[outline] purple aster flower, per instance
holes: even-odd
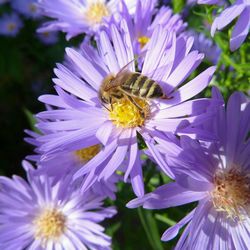
[[[33,18],[36,19],[41,17],[41,13],[39,8],[38,5],[38,0],[12,0],[11,3],[12,7],[18,12],[29,18]]]
[[[248,0],[237,0],[236,2],[229,7],[224,10],[218,17],[216,17],[212,25],[211,30],[211,35],[214,36],[216,29],[221,30],[229,24],[235,19],[238,17],[238,18],[232,32],[230,40],[230,51],[234,51],[239,48],[246,38],[250,29],[250,1]]]
[[[36,162],[37,170],[34,172],[38,175],[43,175],[45,174],[52,178],[53,178],[54,182],[57,182],[64,178],[67,175],[72,175],[77,172],[79,168],[85,164],[95,156],[101,149],[101,144],[97,144],[89,147],[74,151],[59,153],[47,158],[45,161],[40,161],[41,157],[41,153],[38,148],[43,144],[37,140],[42,135],[26,129],[25,133],[31,137],[25,138],[25,141],[36,147],[34,151],[37,154],[27,156],[26,159]],[[120,178],[117,174],[113,174],[107,181],[101,180],[96,182],[91,186],[91,190],[96,194],[104,197],[108,197],[115,200],[116,184]],[[83,183],[84,183],[84,177],[82,182],[82,180],[75,183],[77,187]],[[45,135],[47,131],[43,131],[43,135]]]
[[[158,188],[153,192],[129,202],[127,206],[131,208],[143,205],[144,208],[151,209],[159,209],[177,206],[196,201],[198,201],[197,207],[177,224],[167,230],[162,236],[162,240],[167,241],[175,237],[181,228],[188,224],[185,229],[175,249],[248,249],[250,236],[250,163],[249,157],[250,153],[250,142],[249,138],[250,122],[250,108],[249,101],[241,92],[236,92],[230,98],[226,108],[224,107],[219,111],[215,121],[208,126],[216,132],[220,141],[207,144],[197,142],[185,136],[181,138],[180,145],[182,146],[175,145],[175,151],[172,151],[172,155],[166,155],[171,158],[172,168],[176,178],[176,182],[167,184]],[[219,92],[214,94],[219,96]]]
[[[41,0],[39,4],[43,11],[44,15],[56,19],[56,20],[49,22],[45,23],[38,31],[51,31],[60,30],[67,33],[67,40],[74,36],[85,33],[92,35],[96,33],[100,28],[103,23],[104,19],[108,19],[113,14],[117,13],[120,8],[121,4],[120,0],[109,0],[111,1],[103,0],[84,0],[86,1],[78,0]],[[130,12],[133,12],[135,7],[135,1],[131,0],[126,0],[126,3]]]
[[[20,18],[16,13],[11,13],[13,14],[4,14],[0,19],[0,35],[15,37],[19,32],[20,30],[23,26],[23,24]]]
[[[141,50],[146,50],[148,41],[151,39],[154,29],[160,24],[163,28],[164,32],[174,32],[178,35],[186,28],[187,24],[183,22],[180,15],[172,13],[174,12],[168,7],[164,6],[159,9],[160,10],[156,9],[157,1],[147,0],[138,0],[136,6],[135,14],[130,16],[127,6],[123,3],[121,14],[122,17],[125,18],[129,28],[129,30],[135,51],[139,55]]]
[[[204,53],[206,59],[210,62],[216,65],[220,57],[221,51],[219,47],[215,44],[214,44],[212,40],[205,36],[206,35],[202,33],[198,33],[192,30],[188,31],[187,33],[195,38],[194,39],[193,49],[200,51],[200,52]]]
[[[121,32],[113,23],[110,27],[111,40],[105,31],[100,31],[100,38],[97,42],[98,52],[89,46],[85,45],[81,54],[72,49],[65,49],[75,68],[72,71],[59,63],[55,73],[57,77],[55,80],[57,95],[47,95],[39,97],[41,101],[59,109],[39,113],[37,117],[45,121],[38,122],[37,128],[50,132],[37,140],[43,143],[38,149],[43,153],[42,161],[54,154],[77,150],[97,144],[103,144],[102,150],[92,159],[85,164],[75,175],[76,179],[88,173],[88,177],[83,188],[87,188],[88,183],[93,183],[94,179],[107,180],[114,172],[122,167],[122,171],[125,172],[125,181],[130,177],[134,192],[139,196],[144,195],[144,189],[140,156],[137,140],[138,134],[145,140],[146,144],[167,175],[173,176],[172,172],[158,156],[154,149],[154,142],[161,138],[161,133],[182,134],[189,134],[198,138],[211,139],[211,135],[200,129],[196,131],[194,127],[213,117],[204,113],[211,104],[211,99],[189,100],[205,88],[208,84],[216,68],[210,67],[195,78],[183,84],[186,79],[196,68],[204,57],[196,51],[190,51],[192,44],[192,39],[176,38],[175,36],[163,31],[162,26],[157,26],[148,45],[148,49],[144,58],[141,74],[157,82],[167,98],[163,99],[136,98],[137,105],[125,97],[119,99],[110,105],[105,105],[100,97],[100,89],[102,82],[112,75],[116,75],[125,65],[129,72],[135,72],[135,64],[132,44],[126,23],[123,19]],[[78,71],[77,76],[73,72]],[[142,116],[140,109],[144,112]]]
[[[59,38],[59,36],[58,32],[54,31],[55,32],[39,32],[37,35],[37,36],[41,42],[47,45],[52,45],[58,42]]]
[[[54,184],[48,176],[37,176],[33,168],[26,162],[24,164],[27,172],[28,182],[16,175],[11,179],[4,177],[0,177],[0,205],[1,209],[0,218],[0,240],[2,249],[86,249],[99,250],[110,249],[111,239],[103,233],[104,228],[98,224],[105,219],[113,216],[116,212],[113,207],[103,208],[103,198],[95,195],[89,192],[81,193],[72,186],[70,176],[66,177]]]

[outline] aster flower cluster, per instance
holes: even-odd
[[[12,0],[10,1],[1,1],[0,4],[2,4],[5,12],[0,18],[0,35],[11,37],[16,37],[24,26],[24,22],[29,19],[39,22],[44,22],[44,18],[42,16],[41,10],[38,5],[38,0]],[[42,32],[37,34],[36,33],[36,37],[43,43],[47,45],[51,44],[55,44],[58,40],[58,32]]]
[[[181,229],[186,227],[174,249],[248,249],[250,240],[250,167],[249,154],[250,107],[248,98],[241,92],[234,92],[226,103],[217,87],[212,87],[212,97],[203,95],[216,73],[216,65],[222,52],[213,42],[204,36],[188,31],[188,24],[168,6],[159,6],[157,0],[109,0],[54,0],[41,0],[32,5],[35,1],[12,1],[13,9],[35,19],[43,15],[52,18],[38,29],[39,34],[62,31],[68,40],[79,35],[84,35],[79,48],[69,47],[65,48],[65,62],[56,64],[53,80],[55,92],[39,96],[39,101],[45,105],[45,109],[35,115],[35,130],[25,130],[26,136],[24,140],[33,147],[33,151],[22,163],[27,179],[16,176],[9,178],[0,176],[0,249],[73,249],[108,250],[112,247],[111,237],[105,232],[102,222],[118,213],[115,207],[117,186],[124,183],[130,188],[136,198],[130,201],[126,200],[128,210],[141,206],[145,209],[165,209],[195,202],[196,206],[181,220],[167,229],[162,236],[162,241],[168,241],[176,237]],[[231,50],[237,49],[246,37],[249,29],[245,21],[249,10],[248,1],[241,0],[229,7],[216,17],[211,29],[213,34],[241,14],[232,33]],[[153,187],[148,187],[146,175],[151,167],[169,183],[156,182]],[[21,26],[17,16],[11,16],[16,23],[11,33],[0,29],[3,33],[15,36]],[[225,1],[197,1],[202,4],[220,4]],[[32,11],[31,6],[38,8],[39,12]],[[209,63],[202,64],[205,56]]]
[[[5,13],[0,19],[1,28],[1,32],[0,34],[7,36],[16,36],[19,32],[20,30],[23,26],[23,22],[20,16],[21,15],[22,15],[26,18],[37,18],[41,17],[40,12],[37,5],[37,1],[35,0],[13,0],[10,2],[8,1],[2,1],[1,4],[8,3],[8,2],[11,7],[12,11],[12,13]]]
[[[249,212],[250,198],[249,194],[250,182],[249,176],[250,166],[249,157],[250,153],[248,136],[250,127],[250,107],[249,102],[243,94],[239,92],[235,92],[230,98],[226,106],[224,105],[219,111],[209,129],[213,130],[218,137],[218,141],[206,144],[192,140],[184,135],[180,139],[180,145],[173,145],[176,151],[169,154],[168,148],[162,143],[162,154],[166,157],[171,159],[172,170],[175,174],[175,182],[160,187],[153,192],[142,197],[129,202],[127,206],[131,208],[142,205],[145,209],[160,209],[174,206],[178,206],[198,200],[198,205],[188,215],[175,225],[167,230],[162,236],[162,240],[167,241],[175,237],[181,228],[188,224],[185,229],[175,249],[220,249],[221,247],[225,249],[248,249],[250,224]],[[213,93],[219,98],[219,93]]]
[[[22,22],[20,18],[16,13],[11,13],[13,14],[5,14],[1,17],[0,24],[0,33],[1,35],[10,36],[16,36],[19,31],[22,27],[23,26]]]
[[[113,207],[103,208],[103,197],[92,192],[86,192],[80,196],[78,190],[74,186],[70,185],[71,180],[71,176],[54,182],[48,175],[37,175],[32,167],[28,162],[23,162],[27,172],[28,182],[19,177],[15,176],[11,180],[2,176],[0,180],[1,188],[1,196],[0,201],[1,205],[0,226],[0,245],[2,249],[85,249],[98,249],[109,249],[111,239],[103,233],[103,227],[97,224],[105,219],[113,216],[116,212]]]

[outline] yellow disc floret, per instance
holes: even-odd
[[[148,42],[149,42],[150,38],[146,36],[142,36],[138,38],[138,41],[140,45],[141,50]]]
[[[98,2],[94,3],[92,3],[88,8],[86,13],[86,17],[88,21],[92,24],[98,24],[102,22],[103,17],[109,16],[110,15],[109,11],[107,7],[104,3]]]
[[[130,128],[131,128],[144,125],[146,119],[149,112],[149,106],[147,102],[139,98],[134,98],[137,104],[139,105],[140,109],[134,104],[131,101],[126,98],[121,98],[114,103],[113,102],[112,107],[110,111],[110,118],[117,127]]]
[[[101,149],[101,145],[100,144],[96,144],[98,145],[95,145],[85,148],[75,151],[75,153],[77,157],[80,161],[80,162],[85,163],[92,159],[95,156],[99,153]]]
[[[214,206],[217,211],[222,211],[226,212],[227,216],[233,219],[241,219],[245,217],[245,216],[249,216],[250,210],[250,178],[249,174],[242,173],[238,168],[234,167],[229,170],[221,170],[217,172],[214,178],[214,183],[215,187],[211,194]]]
[[[44,211],[37,216],[33,222],[34,222],[36,232],[35,233],[35,237],[39,239],[44,243],[42,244],[46,244],[47,241],[52,240],[57,240],[64,232],[66,228],[66,218],[63,214],[63,213],[56,209],[45,209]]]

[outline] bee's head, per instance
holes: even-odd
[[[114,80],[114,76],[113,75],[109,75],[105,77],[102,82],[99,92],[99,98],[103,103],[108,104],[110,103],[110,90],[111,90],[110,86],[112,85],[112,81]]]
[[[110,74],[106,76],[103,81],[103,85],[105,89],[110,87],[111,84],[112,86],[112,83],[115,78],[113,74]]]

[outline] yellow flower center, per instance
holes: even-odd
[[[130,128],[131,128],[144,125],[145,121],[149,115],[149,106],[147,102],[139,98],[133,98],[137,105],[136,105],[126,98],[120,98],[122,99],[118,99],[115,103],[112,103],[112,106],[110,112],[110,118],[117,127]],[[136,106],[138,105],[139,107]]]
[[[110,15],[109,11],[107,7],[104,3],[97,2],[90,5],[86,13],[86,17],[89,22],[93,24],[98,24],[102,22],[103,17],[109,16]]]
[[[95,145],[85,148],[75,151],[76,156],[77,156],[81,163],[85,163],[92,159],[95,156],[99,153],[101,149],[101,145],[100,144],[96,144],[98,145]]]
[[[45,244],[50,240],[55,240],[59,238],[64,232],[66,228],[66,217],[59,211],[55,209],[47,209],[41,213],[34,221],[34,226],[35,224],[36,230],[35,237],[38,238]]]
[[[140,45],[141,50],[148,42],[149,42],[150,38],[146,36],[142,36],[138,38],[138,41]]]
[[[211,194],[214,206],[217,211],[225,211],[228,217],[234,219],[241,219],[245,217],[250,215],[250,175],[239,171],[239,168],[234,167],[229,170],[220,171],[215,174],[214,181],[215,187]]]
[[[14,23],[9,23],[7,26],[8,31],[14,31],[16,28],[16,24]]]

